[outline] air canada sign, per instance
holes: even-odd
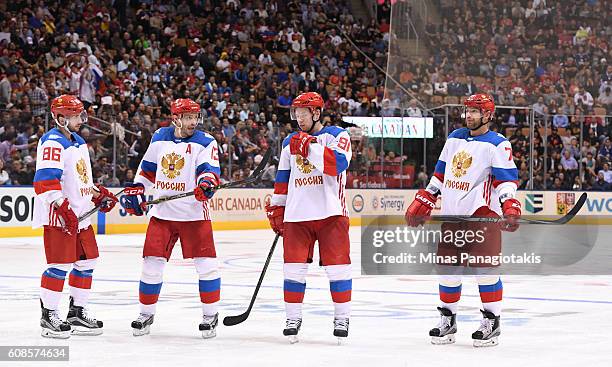
[[[271,194],[261,195],[257,195],[261,191],[257,190],[251,195],[233,195],[214,197],[208,201],[209,207],[215,212],[244,212],[259,211],[263,212],[266,204],[270,199]]]

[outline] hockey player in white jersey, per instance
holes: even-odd
[[[93,229],[89,217],[78,222],[78,217],[99,204],[102,212],[109,212],[117,202],[117,198],[101,185],[94,185],[88,148],[86,143],[77,133],[82,124],[87,121],[87,115],[82,102],[72,95],[63,95],[54,99],[51,104],[51,113],[57,126],[43,135],[38,144],[34,188],[36,195],[34,205],[33,228],[44,226],[44,246],[47,264],[47,268],[42,275],[40,300],[42,309],[41,323],[41,336],[53,338],[67,338],[71,335],[101,335],[103,328],[103,321],[96,320],[86,308],[92,283],[92,276],[99,254]],[[70,299],[67,320],[63,321],[58,314],[59,304],[66,276],[69,271]]]
[[[174,126],[162,128],[156,131],[139,167],[134,183],[125,188],[126,200],[121,203],[129,214],[143,215],[146,208],[143,204],[145,191],[155,199],[193,191],[195,196],[165,202],[152,207],[148,213],[150,219],[144,244],[142,273],[139,287],[140,315],[132,324],[134,336],[149,334],[162,284],[164,267],[169,259],[176,241],[180,238],[183,258],[192,258],[199,277],[199,292],[203,315],[199,328],[203,338],[215,337],[218,320],[218,304],[220,297],[220,280],[210,217],[207,201],[215,193],[210,189],[219,184],[220,171],[217,142],[210,134],[195,129],[201,119],[200,105],[190,99],[176,99],[171,105]]]
[[[464,101],[466,127],[455,130],[448,137],[435,168],[435,172],[426,189],[419,190],[406,213],[406,220],[409,226],[417,226],[424,223],[434,207],[438,196],[441,196],[441,215],[462,215],[482,217],[502,216],[503,220],[500,226],[477,224],[452,224],[446,228],[474,228],[481,226],[487,233],[485,245],[459,248],[453,244],[439,244],[437,255],[444,256],[456,256],[463,252],[467,252],[471,255],[496,256],[501,252],[501,230],[514,231],[518,228],[518,219],[521,215],[521,204],[516,198],[518,172],[513,159],[511,145],[503,135],[489,130],[488,124],[494,117],[495,106],[492,98],[485,94],[474,94]],[[500,318],[502,295],[502,282],[492,266],[484,264],[482,275],[476,275],[483,308],[483,318],[480,328],[472,334],[474,347],[497,345],[500,332]],[[446,344],[454,342],[457,329],[456,316],[462,285],[461,275],[440,275],[439,293],[441,304],[438,308],[441,315],[440,324],[429,332],[434,344]],[[455,264],[455,269],[466,264]]]
[[[352,286],[349,235],[349,220],[345,200],[346,171],[351,157],[350,137],[344,129],[334,126],[323,126],[321,122],[324,101],[318,93],[308,92],[300,95],[291,103],[291,117],[297,122],[301,131],[290,135],[283,142],[272,200],[265,210],[275,233],[283,235],[284,261],[284,296],[286,312],[286,327],[283,333],[292,343],[296,341],[302,322],[302,305],[306,284],[308,265],[312,260],[315,241],[318,241],[320,261],[329,278],[331,295],[334,305],[334,327],[333,334],[339,338],[347,338],[348,332]]]

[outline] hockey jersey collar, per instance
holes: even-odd
[[[335,137],[345,130],[337,126],[325,126],[319,131],[310,135],[315,136],[321,135],[326,133],[331,135]]]
[[[81,145],[85,145],[86,143],[83,138],[79,136],[76,132],[71,132],[71,139],[69,139],[56,127],[47,132],[41,139],[43,143],[48,140],[54,140],[61,144],[65,149],[71,146],[79,147]]]
[[[473,141],[489,143],[495,146],[497,146],[501,143],[506,140],[502,135],[490,130],[486,133],[478,136],[471,136],[469,129],[464,127],[453,131],[449,136],[449,139],[453,138],[465,140],[469,142]]]

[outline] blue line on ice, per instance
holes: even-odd
[[[557,302],[582,303],[601,304],[612,304],[612,301],[596,300],[574,299],[547,298],[537,297],[517,297],[507,296],[503,295],[505,300],[506,299],[536,301]],[[376,293],[385,294],[408,295],[423,295],[438,296],[438,293],[430,292],[389,291],[383,290],[372,290],[358,289],[353,289],[353,292]],[[96,282],[136,283],[140,280],[115,279],[95,278]],[[0,278],[15,279],[35,279],[39,280],[41,276],[27,276],[5,275],[0,274]],[[163,281],[166,284],[190,285],[197,284],[194,282]],[[221,287],[253,287],[252,284],[245,285],[241,284],[231,284],[223,283]],[[329,288],[309,287],[308,290],[312,290],[329,291]],[[270,286],[262,285],[261,288],[271,288],[282,289],[282,286]],[[462,297],[481,297],[478,295],[462,294]]]

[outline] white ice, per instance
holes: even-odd
[[[504,276],[504,304],[500,345],[492,348],[473,349],[470,335],[478,327],[480,302],[476,284],[470,279],[465,281],[459,310],[457,343],[453,345],[435,346],[430,344],[428,330],[438,322],[438,284],[435,277],[415,276],[360,276],[359,228],[353,227],[351,233],[354,268],[353,313],[348,341],[339,347],[332,333],[333,307],[325,274],[314,262],[310,268],[304,307],[304,319],[299,343],[290,345],[282,334],[284,322],[282,259],[282,244],[278,247],[250,318],[242,324],[231,327],[219,326],[216,339],[203,340],[198,330],[201,315],[196,274],[191,262],[181,259],[178,244],[166,269],[155,321],[149,336],[132,337],[130,322],[138,316],[138,284],[141,268],[142,235],[115,235],[97,236],[101,255],[95,273],[90,307],[99,320],[104,320],[104,335],[96,337],[73,337],[67,341],[41,338],[39,327],[40,308],[38,299],[40,276],[45,267],[42,238],[0,238],[0,345],[70,345],[70,365],[77,366],[277,366],[424,366],[434,365],[473,366],[543,366],[609,365],[612,360],[612,348],[609,335],[612,306],[612,276]],[[221,317],[238,314],[245,310],[273,239],[272,231],[221,231],[215,233],[216,247],[222,266]],[[62,315],[67,311],[67,281],[62,304]],[[39,365],[66,365],[65,361]]]

